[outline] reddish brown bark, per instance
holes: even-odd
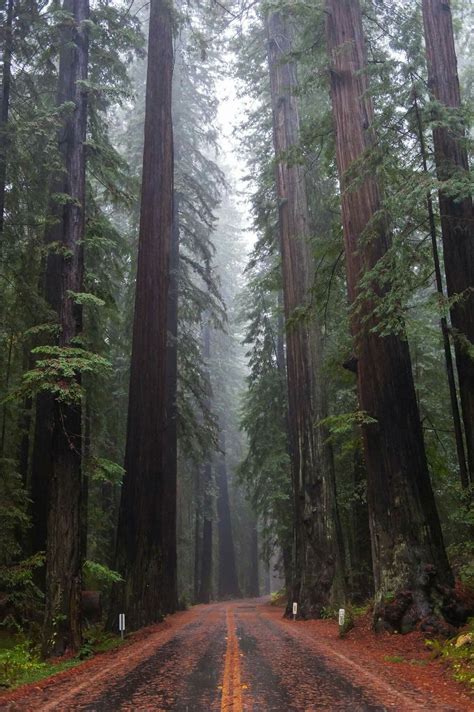
[[[407,342],[397,335],[380,336],[372,330],[378,326],[371,300],[365,296],[358,311],[353,310],[351,323],[357,359],[358,395],[360,409],[375,421],[362,427],[368,482],[368,499],[377,607],[377,614],[388,619],[391,613],[383,606],[385,597],[408,592],[398,610],[397,620],[391,620],[394,627],[404,629],[442,606],[441,588],[454,582],[446,556],[428,471]],[[336,157],[340,177],[348,291],[351,305],[361,293],[359,281],[384,255],[390,247],[390,236],[382,218],[378,217],[381,206],[379,187],[373,173],[364,175],[359,169],[357,184],[352,183],[347,171],[373,147],[373,106],[368,90],[365,49],[359,0],[327,0],[326,31],[331,64],[331,90],[336,141]],[[384,291],[373,279],[373,288],[381,297]]]
[[[48,303],[57,312],[60,329],[58,345],[67,349],[82,329],[82,311],[70,295],[82,291],[83,261],[83,242],[85,226],[85,170],[86,166],[85,145],[87,121],[87,92],[80,82],[87,80],[88,64],[88,29],[89,7],[88,0],[64,0],[63,10],[71,16],[71,22],[65,21],[61,30],[57,105],[72,101],[76,108],[68,114],[59,132],[58,145],[64,168],[53,187],[51,211],[55,219],[46,236],[47,243],[59,243],[65,251],[55,251],[48,254],[45,277],[45,292]],[[82,483],[81,460],[81,404],[64,404],[45,393],[44,402],[48,405],[42,410],[43,396],[38,401],[37,422],[47,436],[48,451],[40,453],[36,442],[35,449],[36,457],[46,460],[48,472],[43,468],[45,479],[43,483],[48,495],[47,507],[46,578],[45,620],[43,634],[43,654],[62,654],[67,648],[77,650],[81,642],[80,605],[81,579],[81,491]],[[54,200],[55,192],[69,196],[68,201],[58,205]],[[41,425],[38,420],[43,414],[47,418]]]
[[[150,11],[144,147],[138,261],[132,347],[125,466],[126,472],[122,489],[117,536],[116,567],[124,577],[125,584],[117,588],[114,595],[112,617],[122,611],[126,613],[129,628],[135,629],[160,619],[165,611],[166,590],[171,586],[164,565],[162,522],[164,507],[170,517],[175,504],[176,490],[165,489],[163,469],[165,444],[164,435],[166,400],[167,324],[170,249],[173,219],[173,143],[171,105],[173,50],[171,5],[165,0],[151,0]]]
[[[450,298],[459,297],[451,307],[450,313],[454,336],[455,353],[460,389],[462,412],[467,448],[470,479],[474,483],[474,360],[468,351],[474,349],[474,218],[471,194],[459,199],[440,187],[439,200],[447,291]],[[453,121],[450,127],[444,125],[443,113],[439,118],[441,123],[433,129],[436,168],[439,181],[446,181],[458,177],[467,180],[469,169],[467,151],[464,141],[465,133],[459,113],[461,101],[451,13],[449,0],[423,0],[422,4],[427,56],[429,87],[433,95]]]
[[[338,535],[334,472],[331,452],[318,422],[327,415],[325,390],[322,375],[322,341],[320,329],[314,317],[301,319],[294,313],[309,306],[314,277],[314,267],[309,242],[310,232],[304,172],[302,167],[288,154],[298,146],[300,137],[296,66],[287,56],[292,47],[292,28],[289,19],[280,12],[271,12],[266,19],[271,94],[272,100],[274,145],[276,156],[276,184],[279,203],[279,221],[285,318],[294,322],[287,324],[286,341],[289,422],[295,521],[292,599],[299,602],[299,613],[303,616],[319,616],[323,607],[341,600],[343,596],[343,559]]]

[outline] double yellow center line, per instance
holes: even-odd
[[[222,689],[221,712],[243,712],[240,656],[234,614],[232,610],[228,608],[226,613],[227,633],[227,645]]]

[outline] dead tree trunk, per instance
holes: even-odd
[[[455,355],[459,380],[462,412],[466,441],[470,480],[474,483],[474,360],[470,352],[474,347],[474,218],[471,194],[459,199],[441,186],[439,200],[444,259],[448,297],[457,299],[450,308],[451,321],[454,332]],[[443,109],[438,119],[439,123],[433,130],[436,168],[439,181],[443,182],[455,178],[467,179],[469,172],[468,156],[464,141],[465,131],[459,113],[461,101],[451,14],[449,0],[422,0],[428,71],[429,87],[435,99],[442,105]],[[446,114],[454,120],[449,128],[446,124]]]
[[[292,27],[288,18],[278,11],[269,13],[266,19],[270,81],[273,116],[273,133],[276,158],[276,182],[279,205],[279,221],[285,316],[288,322],[286,331],[288,399],[295,523],[292,599],[299,602],[299,614],[304,617],[318,617],[323,607],[342,600],[344,595],[342,546],[338,540],[337,514],[332,454],[326,445],[324,436],[317,424],[326,415],[325,392],[322,374],[322,340],[320,328],[313,314],[311,320],[298,318],[297,312],[309,307],[314,277],[313,260],[309,244],[310,234],[304,172],[301,166],[289,155],[298,145],[300,137],[296,71],[295,63],[287,57],[292,47]]]
[[[163,472],[165,443],[164,438],[166,399],[167,321],[170,252],[173,218],[173,141],[171,107],[171,95],[173,62],[172,7],[166,0],[151,0],[150,11],[143,167],[137,277],[132,345],[125,465],[126,472],[122,489],[117,533],[116,566],[126,582],[116,588],[112,601],[115,616],[121,611],[126,612],[129,628],[135,629],[161,619],[164,613],[169,589],[174,586],[176,571],[171,572],[173,583],[164,567],[164,546],[161,521],[165,511],[169,527],[175,508],[176,491],[165,489]]]
[[[89,7],[88,0],[64,0],[63,9],[72,19],[65,20],[61,32],[61,40],[57,104],[73,101],[75,109],[69,113],[59,133],[59,149],[64,168],[53,191],[68,196],[68,200],[60,205],[52,205],[52,212],[56,221],[47,234],[47,243],[60,244],[63,250],[50,252],[47,259],[45,280],[47,301],[57,314],[60,328],[59,346],[65,349],[73,345],[74,339],[82,331],[82,310],[71,295],[82,291],[83,263],[83,244],[85,225],[85,174],[86,162],[85,147],[87,120],[87,92],[82,83],[88,79],[88,31]],[[82,555],[81,550],[81,497],[82,491],[81,454],[81,405],[62,403],[47,395],[46,427],[50,427],[49,451],[40,454],[36,446],[36,456],[49,460],[49,473],[44,484],[48,492],[47,542],[46,547],[46,604],[42,646],[44,655],[59,655],[67,649],[77,650],[81,642],[80,608]]]
[[[359,0],[327,0],[326,29],[331,65],[331,90],[336,141],[336,156],[340,178],[348,289],[351,305],[360,297],[359,309],[352,311],[351,325],[357,360],[358,395],[360,410],[372,419],[362,427],[368,482],[368,499],[376,597],[376,615],[398,630],[406,630],[418,620],[443,611],[443,598],[454,582],[447,559],[428,471],[407,342],[397,335],[381,336],[373,330],[378,326],[372,300],[361,292],[360,279],[369,273],[390,248],[390,236],[380,212],[381,205],[378,183],[372,173],[363,174],[360,168],[355,183],[347,173],[355,161],[360,161],[373,145],[373,106],[368,90],[365,49]],[[371,287],[380,298],[384,290],[373,278]],[[396,600],[390,605],[387,598]]]

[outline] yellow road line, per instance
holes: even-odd
[[[232,610],[228,608],[226,613],[227,631],[227,645],[222,689],[221,712],[243,712],[240,660],[240,656],[235,623],[234,614]]]

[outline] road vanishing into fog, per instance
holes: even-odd
[[[338,640],[332,642],[308,633],[304,623],[282,620],[281,610],[274,610],[260,599],[199,606],[171,617],[128,645],[58,676],[43,686],[30,686],[15,698],[0,706],[1,710],[82,710],[102,712],[120,710],[158,710],[243,712],[249,710],[269,711],[334,710],[463,710],[465,706],[441,704],[410,684],[388,682],[383,670],[371,668],[361,660],[346,655]]]

